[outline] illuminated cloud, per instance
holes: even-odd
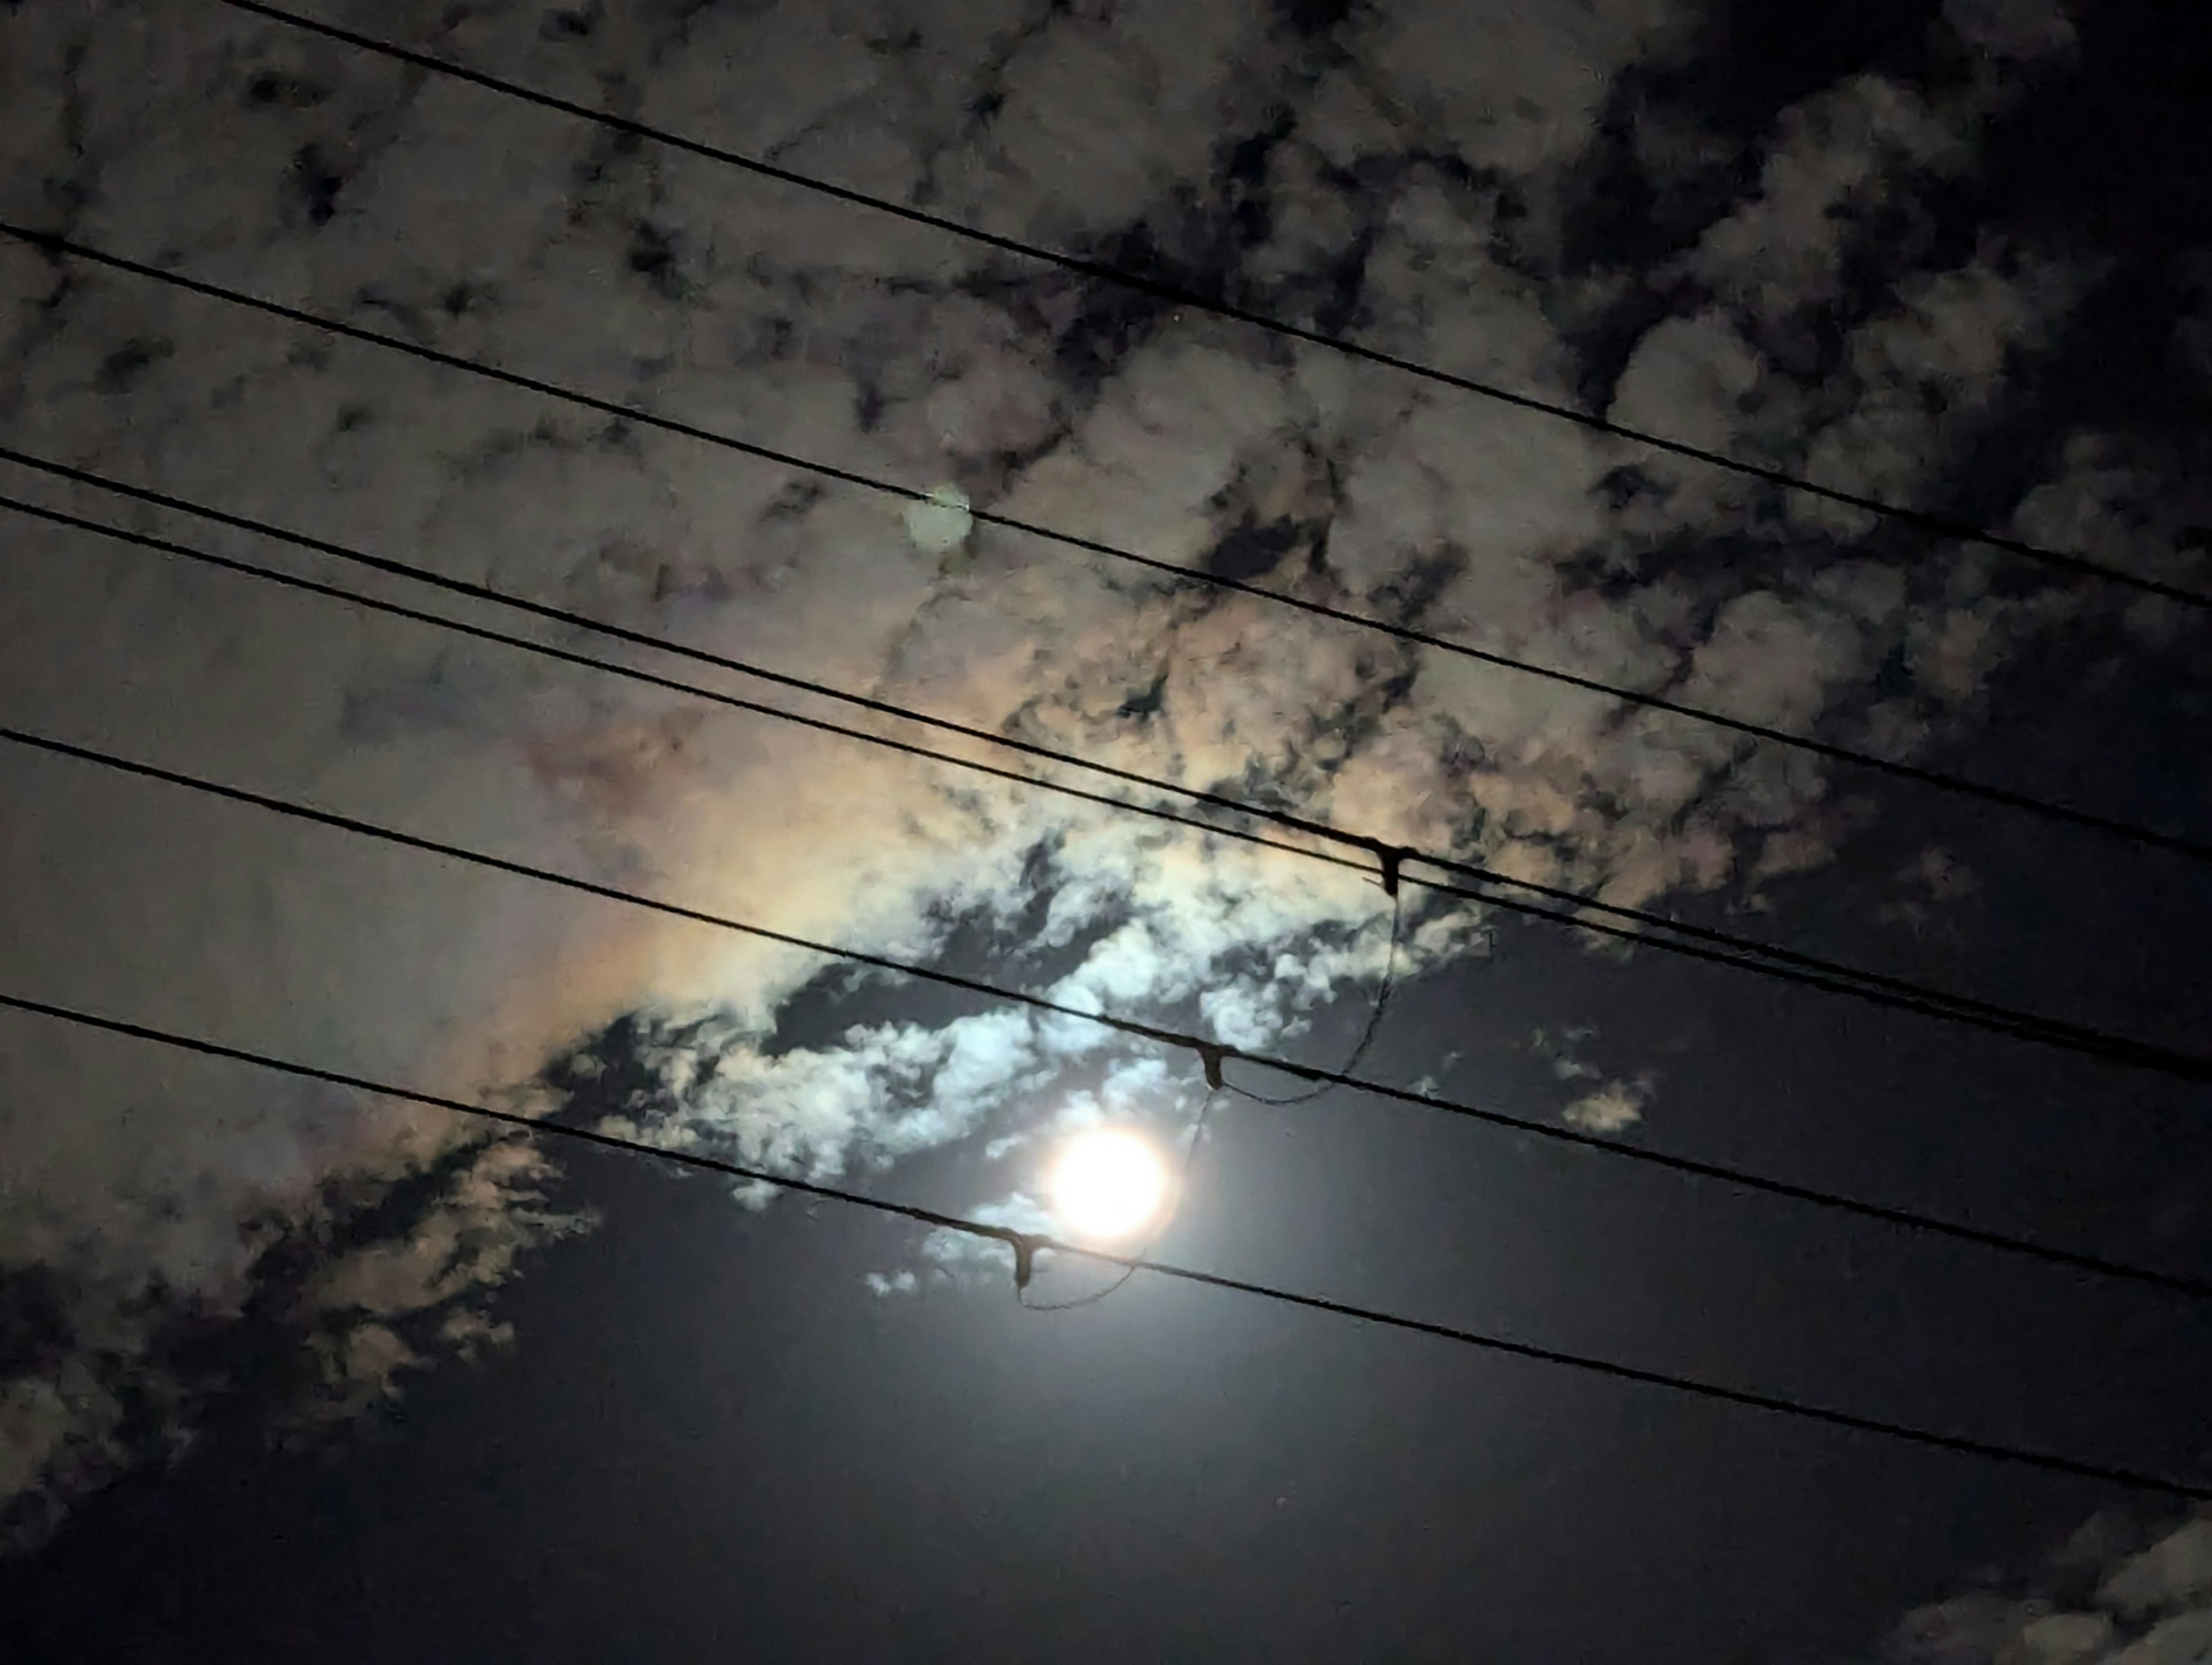
[[[1900,1623],[1884,1655],[1894,1665],[2188,1665],[2212,1650],[2212,1521],[2198,1516],[2152,1534],[2117,1518],[2093,1519],[2037,1574],[2010,1586],[1972,1591],[1917,1610]]]
[[[1939,720],[1971,720],[1993,669],[2070,613],[2038,590],[1995,596],[1971,564],[1947,587],[1863,550],[1848,516],[1756,510],[1740,483],[1642,459],[1626,447],[380,64],[213,6],[169,0],[131,9],[18,7],[0,21],[0,214],[932,493],[927,504],[867,492],[0,244],[0,429],[8,442],[945,716],[1636,902],[1818,866],[1838,836],[1826,771],[1689,725],[975,523],[992,509],[1754,718],[1922,741]],[[0,702],[11,720],[872,951],[929,957],[969,927],[1008,949],[994,971],[1074,1006],[1186,1019],[1237,1045],[1272,1046],[1382,974],[1386,939],[1374,880],[1188,835],[24,525],[9,525]],[[389,8],[373,22],[587,99],[620,86],[647,117],[1015,234],[1233,283],[1395,350],[1564,398],[1587,392],[1576,308],[1608,284],[1562,269],[1558,227],[1622,71],[1693,46],[1695,9],[1669,3],[1358,9],[1323,55],[1261,5],[838,4],[611,9],[588,41],[554,39],[519,9]],[[1,757],[0,860],[39,880],[0,892],[12,976],[46,996],[459,1095],[563,1087],[516,1101],[821,1176],[953,1146],[1027,1154],[1040,1128],[1138,1104],[1174,1129],[1195,1110],[1191,1071],[1073,1023],[997,1009],[917,1018],[874,1010],[802,1036],[786,1023],[838,991],[817,959],[9,754]],[[238,1323],[283,1268],[308,1407],[356,1407],[504,1334],[483,1298],[574,1222],[551,1205],[545,1160],[433,1115],[295,1090],[9,1018],[0,1053],[0,1302],[35,1305],[50,1342],[0,1385],[0,1495],[32,1528],[102,1475],[188,1442],[196,1392],[166,1350],[179,1323]],[[1765,138],[1755,179],[1657,280],[1698,297],[1626,343],[1613,414],[1915,496],[2079,298],[2075,266],[1992,244],[1960,264],[1912,243],[1879,307],[1838,317],[1835,363],[1792,359],[1804,307],[1832,299],[1879,205],[1923,215],[1924,186],[1972,165],[1978,123],[2015,93],[1991,71],[1949,103],[1866,77],[1810,93]],[[2176,561],[2182,518],[2121,514],[2160,462],[2086,434],[2018,508],[2023,531]],[[290,566],[309,558],[9,471],[9,490]],[[2057,14],[1984,0],[1947,14],[2005,61],[2063,58]],[[1408,921],[1406,976],[1491,951],[1479,909],[1430,907]],[[1679,558],[1717,523],[1741,528],[1764,564]],[[1569,1112],[1613,1130],[1641,1113],[1642,1089],[1614,1085]],[[1646,149],[1694,168],[1712,147],[1688,129]],[[931,1238],[919,1269],[997,1251]],[[158,1451],[118,1443],[131,1419],[164,1430]],[[878,1274],[882,1294],[932,1286],[906,1267]]]
[[[1614,1081],[1576,1100],[1561,1112],[1561,1120],[1576,1130],[1606,1136],[1620,1134],[1641,1121],[1652,1093],[1652,1085],[1647,1078],[1631,1081]]]

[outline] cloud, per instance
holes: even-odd
[[[1661,46],[1669,32],[1693,20],[1694,9],[1667,0],[1607,0],[1574,8],[1502,9],[1468,0],[1416,7],[1363,9],[1359,26],[1346,44],[1359,69],[1380,82],[1413,149],[1426,139],[1460,148],[1492,167],[1520,173],[1567,161],[1587,142],[1615,73]]]
[[[1912,212],[1916,174],[1956,170],[1972,160],[1962,130],[1915,88],[1880,76],[1863,76],[1787,109],[1783,114],[1762,166],[1759,195],[1705,233],[1688,270],[1723,297],[1767,318],[1840,297],[1848,268],[1841,256],[1855,243],[1873,234],[1878,214]]]
[[[2114,1517],[2093,1520],[2036,1575],[2012,1589],[1977,1590],[1918,1609],[1900,1623],[1884,1654],[1894,1665],[2186,1665],[2212,1650],[2212,1521],[2197,1516],[2149,1534]]]
[[[2067,7],[2051,0],[1946,0],[1942,12],[1945,21],[1962,41],[1977,50],[2002,59],[2027,60],[2068,56],[2076,46],[2076,33]]]
[[[1875,726],[1907,750],[2064,609],[1963,577],[1930,601],[1923,574],[1858,543],[1858,525],[1638,458],[1629,447],[384,66],[228,11],[173,1],[142,9],[19,9],[0,87],[0,213],[938,495],[920,507],[5,246],[0,427],[10,442],[932,713],[1630,902],[1729,887],[1828,860],[1843,829],[1825,771],[1685,723],[974,522],[988,508],[1776,723]],[[1268,1048],[1382,975],[1384,908],[1376,883],[267,591],[54,531],[9,526],[0,701],[10,720],[823,939],[922,958],[988,944],[993,973],[1054,997]],[[1556,394],[1582,386],[1559,274],[1509,228],[1549,216],[1626,69],[1689,46],[1687,7],[1361,9],[1322,53],[1260,6],[895,7],[617,9],[585,36],[541,35],[534,13],[398,8],[374,27],[1002,228],[1253,284],[1396,350]],[[1185,1127],[1197,1103],[1189,1062],[1020,1011],[915,1006],[896,979],[841,984],[812,954],[658,919],[9,753],[0,858],[35,881],[0,892],[13,975],[38,994],[457,1095],[479,1093],[823,1176],[948,1152],[1012,1222],[1041,1132],[1103,1114]],[[201,1383],[176,1361],[179,1326],[274,1324],[293,1349],[298,1417],[346,1413],[507,1334],[492,1297],[540,1246],[576,1229],[544,1156],[431,1114],[287,1085],[10,1018],[0,1058],[0,1280],[36,1296],[51,1343],[0,1376],[0,1492],[36,1521],[133,1460],[126,1423],[188,1443]],[[1844,268],[1929,179],[1966,168],[1994,82],[1951,101],[1866,76],[1815,91],[1775,125],[1755,194],[1723,208],[1677,271],[1698,295],[1630,346],[1618,404],[1660,425],[1911,494],[2016,392],[2008,367],[2063,327],[2083,270],[1994,240],[1942,269],[1909,237],[1893,283],[1844,307]],[[2022,526],[2104,535],[2162,475],[2116,439],[2084,436],[2019,510]],[[9,490],[321,573],[317,561],[11,471]],[[1492,951],[1480,909],[1427,906],[1407,921],[1404,976]],[[933,1240],[878,1292],[910,1291],[979,1250]],[[1954,27],[2013,43],[2043,38],[2020,10],[1981,7]],[[1792,320],[1834,304],[1836,352],[1806,368]],[[1582,1101],[1610,1126],[1642,1111],[1633,1080]],[[2179,512],[2135,537],[2172,555]]]
[[[1577,1130],[1600,1135],[1616,1135],[1640,1123],[1653,1091],[1652,1081],[1648,1078],[1610,1082],[1598,1091],[1578,1098],[1561,1111],[1561,1121]]]

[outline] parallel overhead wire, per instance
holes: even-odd
[[[1466,1346],[1482,1351],[1919,1446],[2129,1489],[2199,1501],[2212,1501],[2212,1486],[2145,1471],[2081,1461],[2063,1455],[1915,1426],[1802,1401],[1549,1347],[1164,1261],[1127,1255],[762,1170],[692,1152],[677,1151],[573,1123],[535,1119],[528,1115],[0,991],[0,1006],[94,1030],[497,1124],[834,1202],[1006,1246],[1022,1266],[1040,1252],[1063,1255]]]
[[[1972,544],[2193,607],[2212,608],[2212,595],[2136,574],[2074,551],[2057,550],[1966,522],[1846,489],[1594,415],[1583,410],[1380,349],[1341,335],[1292,323],[1184,284],[996,233],[605,110],[580,103],[447,59],[255,0],[222,0],[233,9],[489,92],[782,184],[1175,305],[1208,313],[1264,331],[1764,483],[1887,519],[1944,539]]]
[[[1410,876],[1407,882],[1777,975],[1785,966],[1820,967],[1851,982],[1798,974],[1791,980],[1880,999],[1878,988],[1914,991],[1883,1003],[2202,1079],[2212,1064],[1472,868],[1322,824],[965,728],[12,453],[9,459],[655,649],[692,658],[1370,851],[1384,864],[1394,917],[1389,968],[1373,1016],[1343,1070],[1327,1071],[1055,1001],[934,969],[817,942],[13,728],[0,728],[0,740],[360,836],[1098,1025],[1137,1039],[1194,1053],[1206,1066],[1209,1109],[1221,1088],[1224,1062],[1240,1062],[2080,1271],[2212,1299],[2212,1282],[2110,1261],[1697,1162],[1354,1076],[1393,988],[1403,902],[1395,893],[1401,859],[1516,885],[1735,951],[1711,951]],[[2212,1501],[2212,1486],[1921,1427],[1695,1377],[1646,1369],[895,1202],[562,1121],[550,1121],[0,991],[0,1007],[143,1042],[862,1208],[997,1243],[1024,1267],[1039,1251],[1062,1255],[1440,1340],[1509,1357],[1964,1455],[2197,1501]],[[1976,543],[2200,608],[2212,597],[1620,425],[1524,394],[1459,376],[1101,264],[1021,243],[623,119],[251,0],[224,0],[235,8],[750,171],[1942,537]],[[1469,658],[2197,859],[2212,860],[2212,845],[1698,709],[982,510],[974,518],[987,523]],[[14,500],[3,507],[172,555],[1023,784],[1348,867],[1361,862],[871,734]],[[927,494],[112,256],[38,232],[0,225],[0,231],[64,253],[782,465],[915,501]]]
[[[2037,816],[2200,862],[2212,863],[2212,842],[2152,828],[2105,814],[1819,739],[1490,650],[1280,590],[1212,573],[990,509],[969,509],[974,520],[1189,582],[1245,595],[1420,647],[1588,692],[2002,807]],[[604,398],[400,337],[307,311],[215,283],[114,254],[57,234],[0,222],[0,233],[58,256],[77,259],[606,416],[913,503],[935,504],[930,492],[654,412],[635,402]]]
[[[0,495],[0,507],[148,550],[738,709],[1062,796],[1333,866],[1361,870],[1379,860],[1389,887],[1407,860],[1467,876],[1490,889],[1476,890],[1410,873],[1403,882],[1577,929],[1902,1011],[2195,1082],[2212,1081],[2212,1060],[1960,995],[1449,859],[1407,849],[1285,811],[1188,787],[815,682],[296,532],[0,446],[0,459],[530,616],[700,662],[799,691],[1243,816],[1364,853],[1352,858],[941,751],[439,615]],[[1565,904],[1555,908],[1497,892],[1506,886]],[[1592,912],[1633,922],[1634,931],[1587,916]]]
[[[0,726],[0,741],[471,866],[693,923],[933,983],[1192,1054],[1200,1062],[1209,1088],[1222,1088],[1224,1066],[1246,1063],[1315,1085],[1328,1084],[1411,1106],[1473,1120],[1541,1139],[1982,1248],[2199,1299],[2212,1299],[2212,1280],[2136,1266],[1691,1158],[1620,1142],[1574,1128],[1210,1041],[1194,1034],[1080,1006],[933,967],[823,941],[662,899],[27,731]]]

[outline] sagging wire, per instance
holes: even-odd
[[[1390,903],[1389,934],[1383,971],[1370,1012],[1350,1053],[1335,1073],[1346,1074],[1358,1068],[1373,1044],[1396,987],[1406,912],[1398,864],[1407,852],[1395,847],[1377,846],[1376,850],[1381,863],[1381,882]],[[1292,1095],[1272,1096],[1217,1079],[1218,1060],[1209,1060],[1209,1080],[1247,1100],[1270,1107],[1291,1107],[1311,1102],[1334,1090],[1337,1083],[1324,1081]]]

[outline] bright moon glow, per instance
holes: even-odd
[[[1051,1174],[1049,1190],[1054,1210],[1073,1232],[1085,1238],[1107,1240],[1127,1238],[1155,1219],[1168,1195],[1168,1172],[1153,1146],[1142,1137],[1127,1129],[1098,1128],[1078,1135],[1065,1147]]]

